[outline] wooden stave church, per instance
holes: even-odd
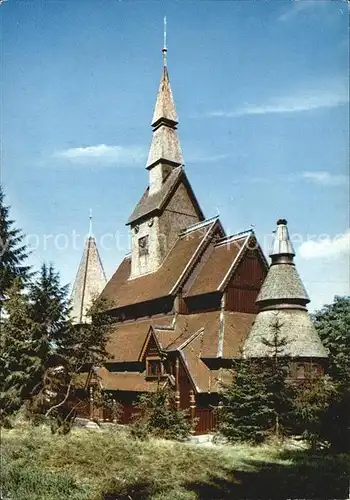
[[[210,219],[205,218],[184,170],[182,153],[177,133],[178,120],[169,80],[165,49],[163,49],[164,64],[152,121],[153,135],[146,167],[149,173],[149,184],[127,222],[131,232],[132,248],[107,284],[94,236],[90,233],[79,268],[72,295],[73,310],[81,312],[74,317],[76,322],[83,322],[92,297],[98,291],[110,306],[106,312],[115,321],[107,349],[110,357],[103,367],[94,367],[86,378],[86,386],[89,390],[90,402],[82,416],[102,420],[109,420],[108,412],[94,407],[93,396],[96,385],[113,396],[123,407],[122,423],[127,424],[131,422],[138,396],[144,392],[155,392],[158,386],[168,385],[174,389],[177,408],[189,410],[191,418],[197,418],[196,432],[200,434],[212,431],[216,425],[214,408],[218,405],[220,385],[229,379],[232,359],[244,356],[258,357],[263,355],[261,336],[253,324],[267,313],[289,314],[288,333],[293,347],[297,338],[298,348],[289,350],[293,360],[291,373],[298,379],[298,367],[303,367],[303,379],[309,370],[316,368],[317,373],[323,373],[327,363],[327,354],[312,324],[306,308],[309,299],[293,263],[294,253],[289,237],[286,220],[278,220],[274,248],[272,254],[272,264],[282,266],[285,271],[276,297],[272,281],[280,280],[275,271],[271,279],[271,269],[252,229],[227,236],[218,216]],[[291,290],[283,290],[289,283],[285,276],[291,273],[294,286]],[[260,297],[267,281],[270,292]],[[309,348],[303,352],[305,341]]]

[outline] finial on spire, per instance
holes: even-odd
[[[165,15],[164,18],[164,40],[162,52],[163,54],[164,66],[167,66],[167,61],[166,57],[167,51],[166,39],[167,33],[166,28],[167,30],[167,20]]]
[[[89,214],[89,237],[93,236],[92,235],[92,210],[90,207]]]

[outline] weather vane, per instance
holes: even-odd
[[[165,15],[164,20],[164,42],[162,51],[163,53],[164,62],[164,66],[168,65],[167,64],[166,56],[167,52],[166,40],[167,32],[166,33],[167,25],[167,20]]]

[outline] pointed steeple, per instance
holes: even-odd
[[[183,158],[179,140],[176,132],[178,119],[171,88],[167,66],[167,61],[166,56],[167,52],[166,41],[166,32],[165,32],[163,52],[163,69],[152,121],[153,135],[148,157],[146,167],[150,172],[150,189],[149,194],[151,195],[160,190],[165,179],[173,169],[183,164]]]
[[[168,71],[166,66],[164,66],[162,75],[158,91],[156,102],[152,120],[152,127],[157,128],[163,120],[168,126],[175,127],[178,122],[178,118],[171,89]]]
[[[96,240],[92,233],[92,217],[90,212],[89,234],[86,240],[83,255],[78,270],[71,294],[72,308],[72,317],[74,322],[78,324],[87,321],[87,313],[92,304],[93,300],[101,293],[107,282],[103,267],[97,247]]]
[[[310,300],[294,264],[295,253],[289,236],[286,219],[279,219],[277,225],[272,252],[270,253],[271,265],[256,301],[259,310],[251,330],[244,344],[244,357],[260,357],[271,356],[271,347],[267,344],[273,345],[277,326],[281,339],[285,340],[286,344],[281,351],[280,355],[287,355],[293,358],[327,358],[327,352],[323,346],[310,317],[307,310],[306,305]]]

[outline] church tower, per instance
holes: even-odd
[[[85,247],[73,287],[71,296],[72,306],[72,318],[75,323],[79,324],[87,321],[87,313],[93,302],[93,300],[99,296],[107,282],[105,274],[97,247],[96,240],[92,233],[92,217],[90,213],[90,226],[88,238],[86,240]]]
[[[131,271],[130,280],[145,274],[155,272],[161,265],[167,253],[176,240],[180,231],[186,227],[205,219],[185,174],[183,166],[183,158],[177,131],[178,120],[170,83],[167,65],[167,56],[166,40],[164,36],[163,59],[163,69],[152,121],[153,135],[146,166],[149,174],[149,185],[127,222],[131,231]]]
[[[249,357],[263,357],[271,355],[271,349],[267,344],[273,343],[274,333],[278,324],[280,337],[287,343],[281,351],[281,355],[287,355],[291,358],[325,360],[328,356],[309,315],[306,306],[310,301],[294,263],[295,252],[289,234],[286,220],[281,218],[278,222],[272,251],[270,255],[271,259],[271,265],[256,301],[259,311],[244,346],[244,356]]]

